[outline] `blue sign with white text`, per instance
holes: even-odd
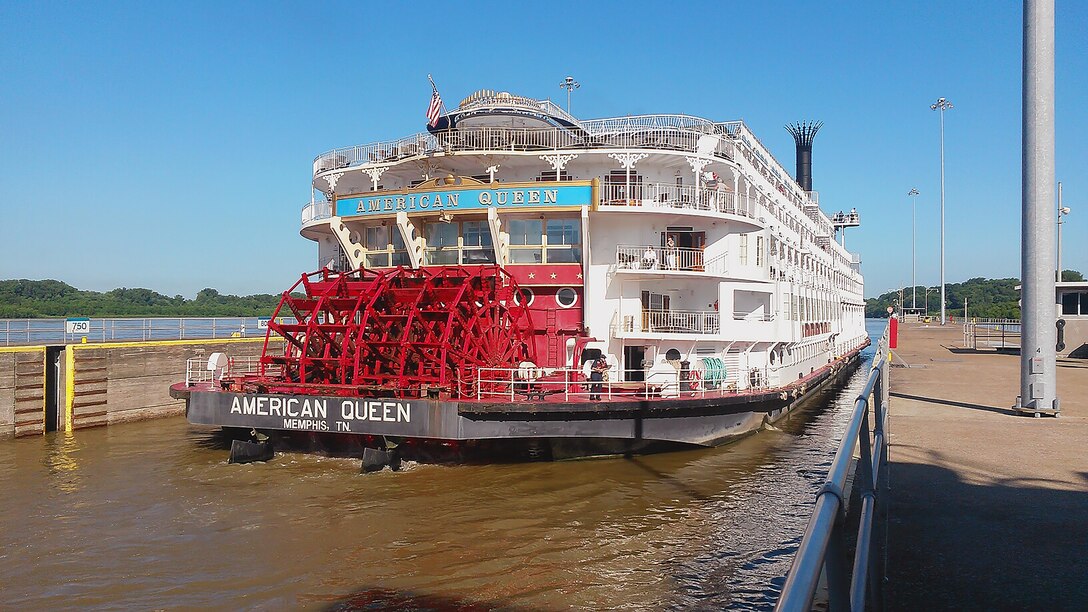
[[[578,207],[592,204],[592,185],[545,185],[537,186],[436,190],[389,194],[377,193],[373,195],[355,196],[340,198],[336,200],[336,215],[343,217],[392,214],[402,211],[410,213],[431,211],[452,212],[493,208],[505,209],[563,207]]]

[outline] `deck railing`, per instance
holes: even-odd
[[[618,317],[619,329],[613,330],[617,335],[622,337],[626,333],[667,333],[712,335],[720,333],[720,314],[716,311],[656,310],[643,310],[638,314],[621,313]]]
[[[646,127],[594,131],[562,128],[499,128],[495,127],[461,128],[435,134],[419,133],[397,140],[379,142],[337,149],[321,154],[314,159],[313,172],[315,176],[322,172],[356,165],[392,163],[413,156],[464,151],[543,151],[559,149],[589,149],[593,148],[654,149],[704,154],[731,160],[735,158],[736,143],[731,139],[714,134],[712,129],[703,131],[681,126],[650,126]]]
[[[877,510],[886,513],[888,485],[888,444],[886,436],[889,389],[887,335],[886,330],[878,346],[871,370],[862,391],[859,395],[825,482],[817,496],[814,509],[776,605],[776,611],[809,611],[822,573],[826,575],[830,610],[851,610],[882,609],[884,565],[879,551],[884,539],[873,534],[882,530],[887,520],[876,521]],[[861,503],[853,564],[848,565],[845,552],[849,538],[843,518],[849,499],[846,480],[856,468],[853,486],[859,487]],[[853,459],[856,447],[861,452],[856,467]]]
[[[721,188],[702,187],[697,189],[693,186],[680,186],[664,183],[606,184],[601,187],[601,207],[634,207],[711,211],[748,217],[753,217],[755,212],[749,197],[745,195],[739,195]]]
[[[667,271],[685,271],[704,272],[714,275],[724,275],[726,270],[726,255],[722,254],[706,259],[703,249],[680,247],[664,247],[648,245],[617,245],[615,264],[618,270]]]
[[[480,368],[477,372],[474,390],[462,389],[462,393],[480,400],[522,401],[528,399],[544,399],[568,401],[591,401],[598,395],[603,399],[614,399],[618,396],[649,398],[688,398],[721,397],[759,390],[769,385],[772,380],[769,368],[753,368],[743,373],[722,370],[711,375],[697,368],[669,371],[657,369],[636,369],[622,370],[612,367],[602,381],[596,383],[587,379],[582,370],[567,368],[530,368]]]
[[[189,386],[204,382],[214,382],[226,377],[231,377],[256,374],[261,371],[260,356],[240,356],[238,357],[228,357],[226,366],[221,368],[209,367],[209,357],[190,357],[186,361],[185,385]],[[282,375],[283,369],[282,364],[265,364],[264,374],[274,377]]]
[[[248,317],[219,317],[197,318],[159,317],[155,318],[92,318],[86,321],[86,327],[78,333],[67,333],[66,319],[0,319],[0,345],[41,344],[79,342],[85,337],[90,341],[102,342],[201,339],[264,336],[266,332],[263,324],[268,318]]]
[[[302,209],[301,220],[303,226],[314,221],[326,219],[332,217],[332,203],[327,201],[315,201],[307,203]]]

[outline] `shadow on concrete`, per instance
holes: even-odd
[[[481,601],[476,601],[433,594],[425,594],[381,588],[369,588],[351,593],[342,599],[322,608],[327,612],[337,612],[383,610],[404,610],[416,612],[481,612],[497,610],[518,611],[527,609],[506,603]]]
[[[998,413],[998,414],[1013,415],[1017,414],[1010,408],[1003,408],[943,399],[892,392],[890,392],[891,397],[952,406]]]
[[[1058,490],[1002,480],[986,485],[963,483],[955,472],[939,466],[892,462],[891,471],[892,492],[890,505],[887,602],[889,610],[1085,610],[1088,594],[1088,490]]]

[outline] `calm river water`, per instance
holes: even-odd
[[[359,474],[359,461],[280,453],[268,464],[230,465],[213,429],[191,427],[180,417],[0,443],[0,608],[164,608],[493,610],[616,609],[646,610],[707,608],[769,609],[775,600],[867,368],[862,367],[844,388],[828,392],[771,429],[727,447],[648,456],[549,463],[444,466],[413,464],[400,473]]]

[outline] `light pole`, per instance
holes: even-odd
[[[928,317],[929,315],[929,310],[928,295],[930,291],[936,291],[939,289],[936,287],[931,288],[926,286],[925,291],[925,316]]]
[[[580,84],[571,76],[567,76],[564,81],[559,86],[567,90],[567,113],[570,114],[571,92],[575,89],[579,88]]]
[[[908,196],[912,197],[912,310],[916,310],[916,199],[919,194],[917,188],[913,188],[909,191]]]
[[[1064,221],[1064,217],[1070,213],[1070,208],[1062,206],[1062,183],[1058,182],[1058,189],[1057,234],[1057,272],[1056,281],[1061,283],[1062,279],[1061,250],[1061,232]]]
[[[941,307],[940,324],[944,325],[946,321],[945,308],[945,260],[944,256],[945,246],[945,180],[944,157],[944,111],[953,108],[952,102],[941,96],[935,103],[931,105],[931,110],[940,110],[940,140],[941,162],[941,205],[940,215],[941,219],[940,230],[940,273]]]

